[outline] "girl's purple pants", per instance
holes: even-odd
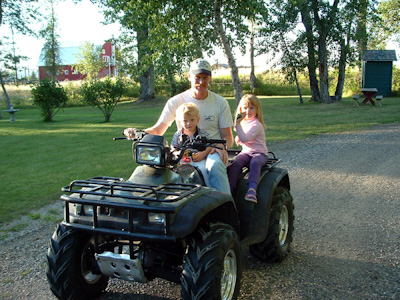
[[[227,167],[227,172],[229,177],[229,181],[232,193],[235,191],[237,184],[242,173],[242,167],[249,167],[248,188],[253,188],[256,190],[257,186],[260,176],[261,169],[266,163],[269,157],[263,153],[256,152],[254,153],[241,153],[237,155],[233,163]]]

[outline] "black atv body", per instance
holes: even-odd
[[[158,277],[182,284],[182,299],[237,299],[240,287],[242,247],[249,246],[252,254],[265,261],[282,261],[290,250],[293,228],[293,202],[290,192],[289,176],[286,170],[276,166],[279,162],[273,154],[263,168],[257,192],[258,204],[243,200],[247,187],[247,176],[248,170],[244,170],[234,197],[205,186],[201,173],[193,166],[178,164],[182,155],[173,156],[163,136],[141,135],[139,131],[133,146],[134,159],[139,165],[128,180],[112,177],[96,177],[85,180],[77,180],[61,189],[66,193],[60,197],[65,203],[65,217],[53,235],[47,256],[48,265],[46,273],[53,293],[60,299],[92,299],[104,291],[109,277],[144,283]],[[225,141],[200,138],[185,144],[183,148],[200,150]],[[230,151],[231,161],[239,151]]]

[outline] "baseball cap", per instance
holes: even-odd
[[[211,66],[209,62],[207,60],[203,59],[195,59],[190,65],[190,72],[192,75],[196,75],[202,73],[206,74],[211,76]]]

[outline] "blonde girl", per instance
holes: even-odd
[[[241,146],[242,150],[231,165],[227,168],[232,195],[234,193],[243,167],[249,167],[248,188],[245,199],[252,202],[257,203],[257,187],[262,166],[265,165],[268,159],[268,151],[265,139],[265,129],[266,127],[263,118],[262,108],[259,99],[254,95],[250,94],[246,94],[241,99],[235,113],[235,127],[237,134],[235,140],[236,144]]]

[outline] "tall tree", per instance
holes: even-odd
[[[38,0],[0,0],[0,26],[8,26],[16,32],[28,35],[37,35],[32,29],[31,26],[34,22],[36,20],[41,17],[37,4]],[[9,97],[3,82],[4,69],[11,69],[13,65],[15,68],[15,61],[20,60],[24,57],[18,56],[14,53],[10,52],[11,48],[7,46],[6,41],[9,37],[2,37],[0,43],[1,48],[0,59],[0,76],[1,84],[9,109],[11,105]]]
[[[59,71],[60,73],[62,63],[61,58],[59,38],[57,31],[57,20],[55,14],[54,8],[54,4],[57,0],[48,0],[50,7],[50,14],[48,17],[48,23],[46,27],[40,31],[40,35],[45,41],[42,51],[44,62],[47,70],[50,75],[52,82],[56,82]]]
[[[240,80],[235,58],[233,52],[233,48],[239,48],[243,55],[246,49],[246,44],[251,35],[249,20],[256,23],[265,20],[267,17],[267,10],[264,1],[255,0],[251,1],[227,0],[214,0],[208,5],[214,9],[210,14],[214,16],[209,20],[215,28],[217,35],[216,45],[221,47],[223,49],[228,61],[231,71],[232,82],[235,94],[235,100],[237,105],[243,95],[243,91]],[[203,20],[203,22],[207,22],[207,20]]]

